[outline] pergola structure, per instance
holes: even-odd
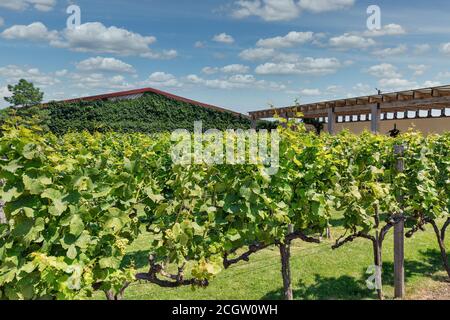
[[[335,133],[335,127],[338,122],[352,122],[371,121],[371,132],[379,132],[379,122],[383,120],[407,119],[424,118],[420,116],[420,111],[427,111],[426,117],[432,118],[445,117],[450,117],[447,110],[450,106],[450,85],[418,89],[388,93],[382,93],[375,95],[320,102],[281,108],[276,108],[258,111],[250,112],[250,116],[253,121],[263,119],[274,118],[275,115],[286,118],[298,118],[297,114],[301,113],[305,119],[315,119],[320,122],[327,124],[328,133]]]

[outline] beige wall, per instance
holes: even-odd
[[[380,121],[380,133],[387,133],[394,128],[394,124],[397,124],[397,128],[402,132],[406,131],[410,128],[414,128],[415,130],[420,131],[426,134],[435,133],[441,133],[445,132],[450,131],[450,117],[448,118],[434,118],[390,120],[386,120]],[[369,120],[364,122],[356,122],[336,123],[336,132],[340,132],[344,129],[348,129],[352,132],[356,133],[360,133],[366,130],[370,131],[371,123]],[[328,129],[325,123],[325,131]]]

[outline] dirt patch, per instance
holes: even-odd
[[[409,297],[410,300],[450,300],[450,283],[448,282],[442,282],[437,285],[432,287],[433,288],[427,288],[415,293],[413,296]]]

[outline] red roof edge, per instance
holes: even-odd
[[[150,93],[158,94],[174,100],[191,104],[199,106],[205,108],[221,112],[225,112],[244,117],[248,118],[248,116],[238,112],[233,111],[212,105],[200,102],[182,97],[166,92],[157,89],[151,88],[143,88],[141,89],[131,90],[112,93],[78,98],[59,101],[56,102],[70,103],[84,101],[96,101],[101,100],[132,95]],[[47,105],[47,103],[43,105]]]

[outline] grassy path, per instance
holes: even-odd
[[[333,242],[325,240],[322,244],[309,244],[298,241],[293,243],[291,264],[295,299],[376,299],[376,294],[368,289],[365,282],[368,277],[366,271],[373,263],[371,241],[360,239],[334,251],[330,247]],[[226,299],[249,299],[253,300],[268,299],[280,299],[282,283],[280,272],[279,252],[277,248],[270,248],[251,257],[250,262],[236,265],[218,275],[206,289],[192,289],[188,287],[173,289],[164,289],[148,283],[133,283],[126,292],[125,299],[198,299],[203,300]],[[437,288],[449,289],[450,284],[445,282],[445,276],[434,234],[429,227],[427,232],[418,233],[411,239],[406,240],[405,262],[407,294],[409,298],[417,298]],[[392,232],[385,241],[384,253],[383,282],[386,299],[393,298],[393,267]],[[146,249],[149,242],[148,236],[142,236],[129,248],[129,258],[134,260],[139,270],[146,271],[148,253]],[[337,228],[332,231],[337,235],[342,231]],[[94,297],[102,300],[103,295],[99,294]],[[450,247],[450,237],[447,237],[447,246]]]

